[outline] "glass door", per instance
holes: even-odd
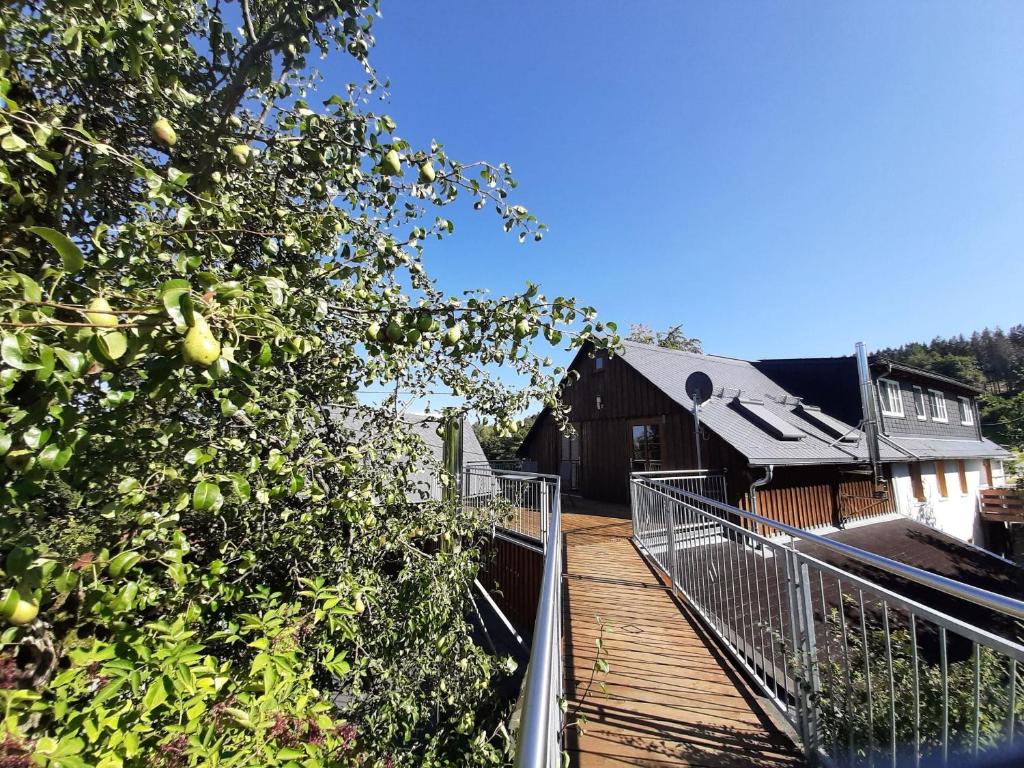
[[[660,424],[633,424],[631,428],[631,472],[657,471],[661,469],[661,441]]]

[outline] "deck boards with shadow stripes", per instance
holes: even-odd
[[[566,687],[570,715],[581,712],[588,721],[581,733],[570,727],[567,742],[571,765],[586,768],[610,766],[803,766],[803,759],[791,739],[771,722],[742,678],[731,667],[701,629],[674,600],[631,543],[631,524],[624,510],[578,501],[562,505],[565,550],[564,629]],[[591,679],[600,629],[597,616],[606,622],[603,641],[610,672]]]

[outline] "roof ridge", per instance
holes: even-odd
[[[753,365],[752,361],[740,358],[713,354],[702,352],[693,352],[665,347],[655,344],[651,344],[625,339],[622,343],[641,348],[648,349],[661,353],[681,355],[694,358],[711,358],[716,360]]]

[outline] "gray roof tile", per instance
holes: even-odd
[[[701,406],[701,420],[704,425],[732,445],[754,465],[844,464],[866,462],[868,457],[864,436],[856,443],[841,442],[821,428],[798,414],[800,399],[791,395],[748,362],[732,358],[684,352],[627,341],[621,358],[673,400],[689,411],[694,407],[685,390],[685,381],[692,372],[701,371],[710,376],[714,388],[712,397]],[[763,401],[765,409],[805,434],[802,440],[779,440],[759,426],[733,405],[735,398],[754,398]],[[906,461],[906,455],[884,443],[880,446],[882,461]]]

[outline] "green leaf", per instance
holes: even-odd
[[[251,487],[244,477],[236,473],[229,474],[233,492],[243,502],[248,501],[251,495]]]
[[[57,172],[53,164],[37,155],[33,152],[28,152],[26,155],[31,161],[51,174],[55,176]]]
[[[35,226],[27,229],[52,245],[61,257],[65,270],[72,273],[79,271],[85,266],[85,260],[76,244],[65,235],[51,228]]]
[[[143,698],[143,703],[144,712],[148,713],[156,708],[166,701],[168,696],[166,682],[166,678],[161,676],[149,686]]]
[[[45,447],[38,455],[38,463],[40,467],[46,470],[53,471],[59,470],[66,466],[72,455],[72,449],[69,447],[60,448],[57,444],[52,444]]]
[[[19,338],[15,335],[5,334],[0,345],[0,357],[5,363],[13,368],[24,371],[36,370],[42,367],[39,363],[35,363],[29,362],[24,359],[24,355]]]
[[[160,298],[167,313],[174,322],[178,329],[182,330],[188,326],[187,319],[183,305],[185,297],[190,297],[191,285],[187,280],[179,279],[173,279],[162,284],[160,288]],[[189,304],[186,309],[191,315],[191,305]]]
[[[223,500],[219,487],[216,484],[204,481],[199,483],[195,488],[193,492],[193,508],[200,511],[210,510],[219,507]]]
[[[101,355],[110,361],[115,361],[124,355],[127,350],[127,338],[121,331],[104,331],[96,337]]]

